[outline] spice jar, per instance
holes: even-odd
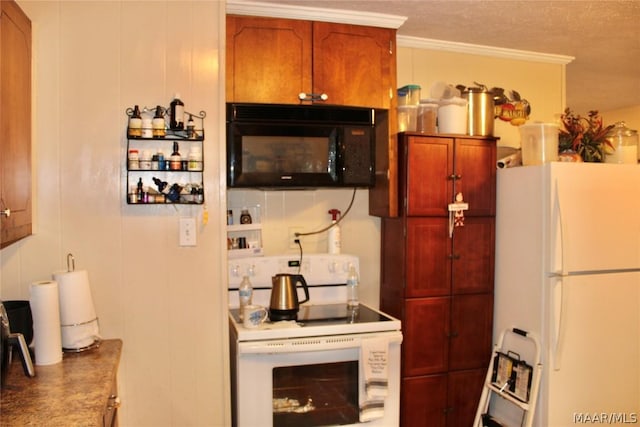
[[[191,147],[188,158],[188,171],[202,171],[202,152],[200,147]]]
[[[148,150],[143,150],[139,160],[139,168],[142,170],[151,170],[151,163],[152,155],[150,151]]]
[[[131,149],[130,151],[129,149],[128,160],[128,169],[131,170],[136,170],[140,168],[139,161],[139,151],[136,149]]]
[[[240,219],[240,223],[243,224],[250,224],[252,223],[252,219],[250,214],[247,208],[243,208],[241,211]]]
[[[164,113],[162,107],[158,105],[156,109],[155,115],[152,122],[153,133],[153,137],[161,138],[166,136],[165,124]]]
[[[606,139],[613,147],[605,146],[605,163],[632,164],[637,164],[640,159],[638,151],[638,131],[627,128],[625,122],[621,121],[616,123],[615,125],[607,135]]]
[[[142,137],[142,119],[139,107],[138,105],[135,105],[133,110],[132,110],[128,125],[128,137]]]

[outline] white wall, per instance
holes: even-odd
[[[66,267],[66,253],[73,253],[77,268],[88,270],[103,338],[121,338],[125,342],[120,366],[121,426],[220,426],[229,424],[228,391],[225,272],[223,155],[224,121],[223,109],[224,1],[84,1],[18,1],[33,22],[34,113],[33,155],[35,234],[1,251],[0,292],[2,299],[29,299],[29,283],[50,278],[52,272]],[[129,206],[125,204],[126,108],[136,105],[168,105],[175,91],[180,92],[188,111],[207,111],[204,184],[209,223],[202,224],[203,207],[177,206]],[[197,248],[178,247],[178,220],[181,215],[198,217]]]

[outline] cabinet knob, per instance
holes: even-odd
[[[453,181],[461,179],[461,175],[457,174],[452,174],[448,176],[449,181],[450,180],[455,180]]]
[[[0,215],[3,215],[7,217],[7,218],[10,217],[11,213],[11,211],[8,207],[7,209],[5,209],[1,211],[0,210]]]

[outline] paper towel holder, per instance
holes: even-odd
[[[71,272],[75,271],[75,260],[72,254],[68,252],[67,257],[67,271],[69,272]]]
[[[94,349],[99,347],[102,341],[100,335],[95,335],[92,337],[93,341],[88,345],[76,348],[70,348],[64,347],[62,348],[63,352],[76,352],[74,353],[82,352]],[[62,328],[71,327],[81,327],[85,326],[94,322],[99,326],[99,320],[97,316],[90,320],[83,322],[71,324],[62,324],[61,326]],[[75,260],[73,254],[68,252],[67,257],[67,272],[75,272]]]

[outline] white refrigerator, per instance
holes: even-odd
[[[585,424],[628,425],[640,422],[640,165],[630,165],[553,162],[545,165],[500,169],[497,175],[496,258],[494,341],[505,328],[517,327],[536,334],[541,343],[542,374],[534,425],[540,427],[563,427]],[[520,425],[523,413],[495,395],[491,402],[491,413],[507,421],[508,425]],[[529,341],[515,339],[502,345],[531,364],[534,353]]]

